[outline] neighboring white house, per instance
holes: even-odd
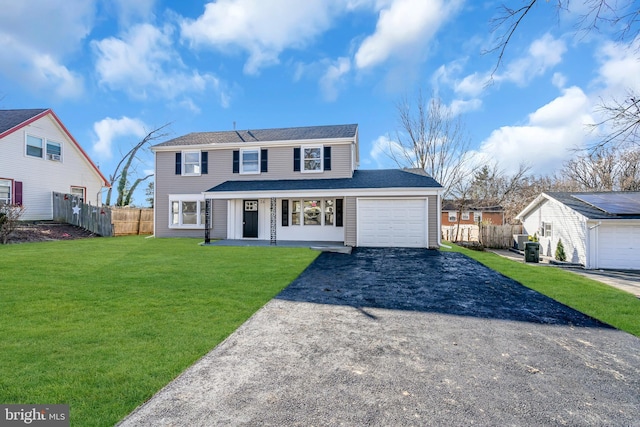
[[[538,234],[542,255],[554,257],[558,240],[562,239],[568,261],[581,264],[588,269],[640,269],[640,192],[548,192],[540,195],[515,217],[522,221],[525,233],[531,235]]]
[[[350,124],[288,128],[192,133],[154,146],[156,170],[155,191],[155,232],[156,237],[200,236],[218,239],[236,239],[276,241],[317,241],[338,243],[348,246],[385,246],[438,248],[440,244],[440,201],[443,188],[433,178],[413,171],[397,170],[358,170],[358,125]]]
[[[51,109],[15,109],[13,110],[0,110],[0,203],[23,205],[25,210],[21,220],[51,220],[53,216],[52,192],[75,194],[86,203],[101,205],[101,190],[110,184]]]

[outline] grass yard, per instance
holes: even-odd
[[[0,246],[0,403],[51,404],[70,404],[71,426],[109,426],[116,423],[225,338],[301,273],[318,253],[309,249],[266,247],[200,247],[197,239],[150,239],[134,236]]]
[[[640,337],[640,300],[631,294],[599,282],[559,268],[523,264],[499,256],[490,252],[482,252],[470,250],[447,242],[452,247],[451,251],[459,252],[470,257],[512,279],[551,298],[616,328]],[[446,248],[442,248],[443,251],[450,251]]]

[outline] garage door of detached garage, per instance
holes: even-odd
[[[415,199],[367,199],[357,199],[357,245],[364,247],[427,247],[427,198]]]
[[[598,230],[598,264],[597,268],[622,269],[640,269],[640,225],[626,225],[602,224]]]

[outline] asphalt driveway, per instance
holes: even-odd
[[[640,426],[640,339],[589,318],[492,271],[460,254],[423,250],[393,249],[356,249],[351,255],[324,253],[300,276],[232,335],[123,421],[122,426],[302,425],[503,425]]]

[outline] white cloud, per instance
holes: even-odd
[[[548,33],[530,44],[527,55],[508,64],[504,73],[499,73],[493,77],[497,81],[509,81],[521,86],[528,84],[534,77],[542,75],[549,69],[560,63],[563,55],[567,49],[564,41],[556,39]]]
[[[126,136],[132,136],[138,139],[144,137],[147,133],[145,124],[140,120],[124,116],[119,119],[115,119],[108,117],[100,121],[94,123],[93,129],[97,139],[93,146],[93,150],[101,159],[110,159],[113,155],[113,151],[112,147],[114,140]]]
[[[202,74],[197,70],[187,71],[180,56],[173,46],[172,36],[173,30],[167,25],[160,29],[149,24],[140,24],[133,27],[120,38],[112,37],[91,43],[97,56],[96,67],[100,83],[109,89],[126,91],[132,98],[145,99],[151,96],[170,99],[174,99],[186,93],[202,93],[209,89],[221,91],[221,84],[218,78],[209,73]]]
[[[360,69],[376,66],[392,57],[403,57],[409,54],[415,54],[415,50],[426,46],[443,23],[447,21],[460,5],[461,1],[449,1],[437,0],[425,1],[403,0],[395,0],[385,7],[380,13],[375,32],[364,40],[355,55],[355,65]]]
[[[398,143],[390,138],[386,135],[382,135],[372,142],[372,147],[370,151],[369,156],[373,161],[375,167],[380,169],[389,168],[397,168],[398,166],[395,161],[391,158],[390,153],[393,152],[401,156],[402,150]]]
[[[329,101],[335,101],[338,96],[338,87],[344,85],[344,77],[351,69],[351,63],[350,58],[342,57],[339,58],[328,66],[325,73],[320,80],[320,84],[324,98]]]
[[[129,0],[111,0],[113,5],[116,9],[119,21],[121,26],[126,26],[137,20],[145,21],[149,21],[152,16],[152,13],[156,0],[137,0],[133,1]]]
[[[636,91],[640,91],[640,58],[637,56],[640,51],[640,35],[632,43],[627,44],[608,42],[599,51],[597,56],[601,64],[598,71],[599,75],[599,81],[606,87],[606,91],[613,96],[619,96],[631,89]]]
[[[309,0],[302,2],[298,0],[221,0],[206,4],[204,13],[195,20],[185,19],[181,22],[181,37],[196,47],[212,47],[221,51],[235,51],[239,49],[250,54],[243,70],[248,74],[256,74],[261,68],[278,63],[280,52],[290,48],[298,49],[304,47],[320,34],[329,28],[332,22],[332,17],[338,9],[346,7],[358,7],[359,4],[343,4],[339,1]]]
[[[11,80],[18,81],[33,91],[48,93],[60,98],[72,98],[80,96],[83,91],[83,79],[75,72],[67,67],[63,62],[66,57],[80,49],[82,40],[88,35],[92,27],[95,14],[95,0],[69,0],[62,8],[59,2],[52,0],[35,0],[30,2],[16,1],[3,2],[0,17],[0,72]]]
[[[592,105],[585,93],[579,88],[574,86],[564,90],[563,94],[529,115],[527,124],[520,126],[505,126],[493,131],[489,137],[481,143],[480,152],[484,155],[496,160],[502,169],[510,173],[516,171],[520,163],[526,163],[532,166],[532,174],[544,174],[556,171],[568,159],[573,155],[572,149],[584,147],[589,140],[590,136],[587,124],[594,122],[589,114]]]
[[[482,100],[477,98],[467,100],[457,99],[451,102],[449,106],[450,112],[451,110],[452,115],[456,116],[467,112],[479,110],[482,106]]]

